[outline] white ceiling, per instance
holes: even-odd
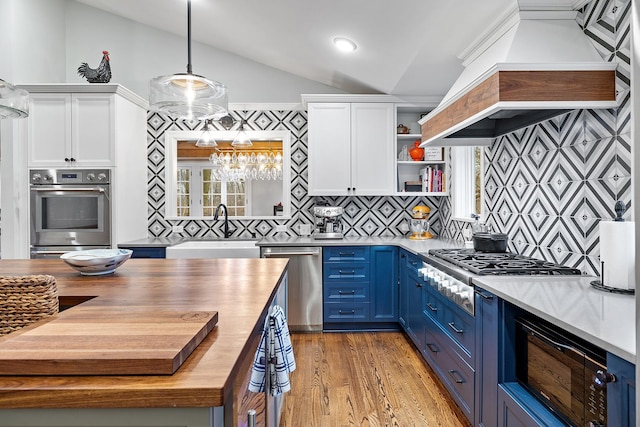
[[[239,0],[192,0],[192,39],[278,69],[353,93],[380,93],[404,96],[443,96],[463,69],[457,56],[501,15],[516,4],[515,0]],[[141,23],[186,37],[186,0],[77,0],[83,3]],[[345,36],[355,41],[359,47],[354,53],[346,54],[336,51],[332,43],[334,36]]]

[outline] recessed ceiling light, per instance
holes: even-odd
[[[338,49],[345,52],[349,52],[353,51],[357,49],[357,47],[356,43],[349,39],[344,37],[336,37],[332,40]]]

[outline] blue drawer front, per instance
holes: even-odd
[[[343,262],[341,263],[325,263],[323,267],[323,275],[325,283],[332,282],[369,282],[370,272],[370,267],[368,263],[364,264],[360,263],[351,263]]]
[[[370,294],[370,286],[368,282],[360,283],[334,283],[326,284],[324,288],[324,302],[339,302],[342,300],[362,302],[369,302]]]
[[[324,303],[324,322],[363,322],[369,320],[369,303]]]
[[[407,257],[406,255],[405,267],[416,274],[417,275],[418,273],[418,268],[419,270],[422,266],[422,261],[420,257],[416,255],[410,253],[406,253]]]
[[[131,247],[127,248],[123,247],[121,248],[132,249],[132,258],[166,258],[166,247]]]
[[[428,316],[425,316],[427,319],[424,354],[445,385],[449,390],[453,398],[457,401],[459,406],[470,421],[474,424],[475,392],[475,372],[457,352],[457,347],[448,336],[434,320]]]
[[[424,313],[431,317],[447,335],[447,336],[459,346],[461,355],[465,357],[468,363],[472,365],[475,358],[475,318],[443,296],[433,288],[428,286],[425,289],[425,302]]]
[[[340,246],[341,247],[323,247],[323,259],[325,263],[330,262],[369,262],[370,256],[368,246],[348,246],[344,247]]]

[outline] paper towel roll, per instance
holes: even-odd
[[[635,222],[600,221],[599,228],[600,259],[602,264],[602,285],[619,289],[635,289]]]

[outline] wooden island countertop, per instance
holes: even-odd
[[[259,334],[269,306],[286,272],[288,259],[130,259],[113,274],[102,276],[83,276],[60,260],[0,260],[0,276],[50,274],[56,278],[61,302],[75,304],[88,300],[92,308],[115,316],[126,311],[189,310],[217,311],[219,322],[173,375],[147,375],[89,376],[83,375],[51,376],[0,376],[0,408],[176,408],[215,407],[225,405],[236,375],[247,375],[241,370],[241,361],[255,354],[255,335]],[[1,342],[14,334],[0,338]],[[25,329],[38,328],[38,324]]]

